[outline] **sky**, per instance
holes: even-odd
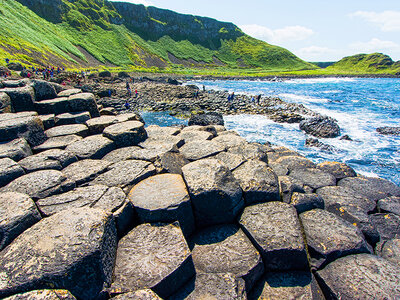
[[[360,53],[367,53],[380,52],[391,56],[394,61],[400,60],[400,0],[301,0],[246,0],[204,0],[200,1],[182,0],[117,0],[168,9],[181,13],[210,17],[222,21],[231,22],[237,25],[248,35],[285,48],[289,50],[304,60],[313,62],[336,61],[344,57]]]

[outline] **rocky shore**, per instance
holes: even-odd
[[[32,81],[2,81],[0,125],[0,297],[7,299],[308,299],[399,299],[400,292],[400,187],[387,180],[360,176],[351,167],[339,162],[325,162],[316,164],[290,149],[269,144],[249,143],[235,132],[226,130],[219,114],[195,116],[187,127],[173,127],[145,126],[141,115],[121,108],[116,96],[97,98],[101,89],[107,90],[107,82],[97,88],[83,85],[82,89],[67,89],[62,85],[38,80]],[[163,108],[174,104],[177,111],[192,111],[193,106],[183,109],[186,98],[198,104],[198,110],[213,110],[225,113],[227,103],[223,92],[200,93],[201,102],[193,98],[194,87],[174,86],[167,94],[168,85],[155,82],[143,81],[134,84],[139,97],[129,99],[132,110],[151,106]],[[276,114],[279,100],[264,98],[260,106],[253,106],[243,99],[236,97],[234,108],[237,112],[264,109],[266,114]],[[301,126],[314,130],[313,124],[320,126],[319,134],[337,132],[337,128],[328,120],[305,109],[301,112],[316,119]],[[124,91],[113,83],[115,96]],[[176,93],[172,102],[171,93]]]

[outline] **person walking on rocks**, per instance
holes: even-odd
[[[257,105],[261,104],[260,103],[261,98],[261,94],[260,93],[257,97]]]
[[[128,94],[129,97],[131,97],[131,95],[132,95],[130,86],[129,81],[126,81],[126,87]]]
[[[137,99],[138,96],[138,92],[136,88],[135,90],[135,96]]]

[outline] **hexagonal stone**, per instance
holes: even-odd
[[[222,135],[220,134],[212,140],[215,142],[221,143],[222,144],[227,148],[228,148],[244,144],[248,143],[247,142],[244,138],[237,135],[238,134],[234,134],[227,132],[223,132],[223,133],[227,133]]]
[[[10,97],[5,93],[4,92],[0,92],[0,113],[12,113],[13,111],[13,110]]]
[[[88,127],[91,135],[95,134],[99,134],[103,132],[103,131],[106,127],[119,122],[118,121],[116,117],[117,116],[102,116],[94,118],[93,118],[89,120],[85,123]]]
[[[356,172],[349,166],[347,164],[338,162],[324,162],[317,164],[317,168],[325,172],[332,174],[337,180],[342,179],[348,177],[353,177],[357,176]]]
[[[77,157],[70,153],[64,150],[58,149],[52,149],[40,153],[35,155],[30,156],[19,161],[19,163],[24,170],[28,173],[40,170],[51,169],[60,170],[66,167],[72,163],[77,161]]]
[[[225,146],[217,142],[205,140],[203,141],[194,141],[186,143],[179,149],[180,153],[184,155],[189,161],[193,161],[212,156],[217,154],[223,151],[225,151]]]
[[[159,156],[166,152],[162,149],[144,149],[140,147],[136,146],[132,146],[128,147],[124,147],[112,151],[101,159],[115,163],[126,160],[141,160],[153,162],[156,161]]]
[[[242,155],[230,153],[231,152],[222,152],[218,154],[214,157],[224,164],[232,171],[234,170],[245,162],[246,160]]]
[[[341,258],[331,263],[322,270],[317,272],[317,274],[322,284],[321,287],[325,290],[325,294],[335,299],[395,299],[399,297],[400,293],[400,267],[399,267],[384,259],[373,255],[365,254],[360,254],[356,255],[352,255]]]
[[[338,186],[347,187],[353,189],[356,193],[366,197],[373,201],[377,201],[384,198],[391,196],[400,196],[400,187],[389,181],[384,179],[378,178],[364,177],[358,176],[360,177],[350,177],[342,179],[338,182]]]
[[[315,209],[301,214],[300,215],[306,237],[310,255],[312,259],[310,263],[313,267],[319,269],[328,263],[342,256],[358,253],[368,253],[369,251],[368,247],[363,235],[357,227],[335,215],[329,212],[319,209]]]
[[[108,153],[115,149],[115,145],[113,141],[107,138],[100,135],[93,135],[95,136],[90,136],[69,145],[64,149],[76,155],[80,159],[100,159]]]
[[[68,97],[75,94],[81,93],[83,91],[80,89],[68,89],[63,91],[62,91],[57,94],[58,97]]]
[[[280,195],[283,202],[288,203],[290,203],[293,193],[297,192],[300,193],[305,193],[305,188],[302,182],[301,182],[294,178],[287,176],[279,176],[278,179],[280,191]]]
[[[59,171],[55,170],[41,170],[43,171],[38,171],[24,175],[16,179],[1,189],[0,191],[5,192],[17,192],[27,194],[33,199],[35,200],[71,190],[75,187],[75,183],[67,178],[64,174]]]
[[[279,273],[273,272],[269,272],[265,275],[251,294],[250,299],[269,299],[273,300],[290,299],[301,299],[306,300],[325,299],[312,273],[300,271],[292,271]]]
[[[204,131],[198,131],[193,130],[189,131],[185,131],[179,134],[179,137],[183,139],[185,142],[186,143],[196,141],[201,141],[210,140],[214,137],[212,133]]]
[[[42,121],[44,126],[45,131],[46,130],[55,126],[55,115],[53,114],[49,114],[45,115],[39,115],[39,117]]]
[[[268,158],[267,153],[264,148],[263,145],[256,143],[248,143],[244,144],[243,144],[232,147],[229,148],[229,152],[235,154],[237,154],[243,156],[246,160],[254,159],[262,161],[266,163],[268,163]]]
[[[324,209],[324,202],[322,198],[317,194],[308,194],[295,192],[294,194],[293,192],[291,199],[290,204],[294,206],[297,211],[298,215],[299,214],[303,212],[317,208]]]
[[[242,208],[244,204],[242,200],[242,191],[239,184],[227,167],[223,165],[216,159],[204,159],[185,165],[182,169],[191,199],[197,226],[204,226],[232,222],[236,217],[238,213]]]
[[[280,164],[272,162],[273,163],[269,162],[268,164],[269,166],[274,172],[277,176],[286,176],[289,172],[289,170],[284,166]]]
[[[308,269],[308,263],[306,249],[298,217],[296,211],[293,206],[280,202],[270,202],[246,207],[239,221],[242,228],[253,242],[262,255],[266,269],[279,271],[286,270],[304,270]]]
[[[310,186],[311,188],[316,189],[326,186],[336,186],[336,179],[333,175],[329,173],[325,173],[325,172],[315,168],[304,168],[302,169],[298,169],[292,170],[289,174],[289,176],[294,178],[304,183],[304,185]]]
[[[69,291],[65,290],[35,290],[37,291],[33,291],[15,295],[10,297],[5,298],[5,300],[42,300],[44,299],[49,300],[76,300],[76,299]]]
[[[92,118],[100,116],[95,98],[93,94],[89,93],[81,93],[79,94],[75,94],[68,97],[68,103],[67,108],[68,108],[65,112],[73,112],[88,111],[90,114]]]
[[[243,197],[244,197],[246,206],[256,203],[259,203],[271,201],[280,201],[278,181],[276,176],[272,170],[266,163],[259,160],[250,159],[232,172],[234,176],[238,181],[243,191]]]
[[[4,297],[12,294],[43,288],[67,289],[74,295],[81,299],[95,299],[103,289],[110,283],[111,279],[117,243],[115,224],[112,216],[101,210],[86,208],[69,210],[68,213],[56,214],[50,217],[43,219],[17,237],[12,243],[1,252],[0,261],[0,272],[2,276],[2,284],[0,288],[0,296]]]
[[[62,170],[63,174],[73,181],[78,185],[85,183],[92,180],[97,176],[102,173],[104,173],[107,169],[112,163],[104,160],[94,160],[88,159],[86,160],[78,161],[70,165]]]
[[[97,176],[90,184],[102,184],[108,186],[116,186],[128,191],[132,188],[132,186],[145,179],[155,174],[155,169],[153,165],[149,162],[138,160],[128,160],[116,163],[110,166],[106,172]]]
[[[43,80],[32,80],[32,87],[34,88],[35,94],[35,100],[38,101],[47,99],[51,99],[57,97],[57,95],[56,91],[54,87],[50,82]]]
[[[166,151],[177,152],[178,152],[178,148],[182,147],[185,143],[184,140],[177,136],[160,136],[156,137],[151,137],[140,143],[139,146],[146,149],[166,149]]]
[[[379,214],[376,214],[370,215],[372,222],[375,226],[380,235],[381,241],[383,241],[395,238],[400,238],[400,216],[391,213],[381,214],[383,213]]]
[[[175,292],[187,281],[195,274],[192,258],[189,248],[179,227],[173,224],[169,225],[159,225],[144,224],[138,226],[131,231],[119,241],[114,272],[114,280],[111,287],[111,293],[119,293],[130,292],[145,288],[150,288],[163,298],[168,296]]]
[[[124,147],[137,145],[143,141],[147,138],[147,134],[144,128],[144,124],[138,121],[129,121],[125,122],[119,123],[106,127],[102,134],[106,137],[114,141],[117,147]]]
[[[15,112],[34,111],[34,103],[35,97],[34,90],[32,87],[28,86],[23,86],[25,87],[12,88],[8,88],[2,89],[2,92],[4,92],[10,97],[11,101],[11,106],[13,107],[13,111]]]
[[[15,238],[25,230],[30,227],[41,219],[40,213],[32,199],[27,195],[14,192],[7,192],[3,193],[0,193],[0,250],[6,246]]]
[[[275,162],[277,160],[282,157],[289,156],[299,156],[305,158],[302,156],[297,152],[288,148],[281,146],[279,147],[274,147],[266,154],[268,155],[269,163],[271,162]]]
[[[158,295],[151,290],[149,289],[145,289],[141,290],[138,290],[134,292],[130,292],[118,295],[118,296],[112,298],[112,299],[119,300],[133,300],[131,299],[140,300],[163,300]]]
[[[379,200],[378,203],[378,210],[383,213],[387,213],[388,212],[400,215],[400,197],[391,196],[393,197],[389,197]]]
[[[306,158],[303,157],[298,155],[287,155],[289,156],[284,156],[280,157],[274,161],[275,163],[280,164],[286,167],[290,172],[296,169],[312,168],[316,167],[315,163],[314,163]]]
[[[246,286],[246,290],[250,290],[262,275],[264,271],[264,267],[261,256],[241,229],[234,225],[222,225],[208,228],[196,234],[191,241],[194,245],[192,252],[193,260],[197,273],[232,273],[236,277],[244,278]]]
[[[43,143],[35,147],[34,146],[34,151],[37,152],[54,149],[64,149],[69,145],[81,140],[82,140],[82,137],[75,135],[69,135],[65,136],[61,136],[55,137],[50,138]]]
[[[55,116],[55,124],[58,126],[62,125],[77,124],[82,124],[84,123],[91,118],[89,112],[69,112],[71,113],[66,113]]]
[[[151,125],[147,127],[146,126],[146,130],[149,138],[154,138],[168,136],[168,135],[173,136],[177,136],[181,131],[179,128],[175,127],[163,127],[156,125]]]
[[[139,218],[140,222],[147,223],[165,222],[166,223],[178,221],[185,236],[189,236],[194,230],[194,219],[189,196],[184,182],[182,176],[174,174],[161,174],[143,180],[133,187],[128,196],[135,208]]]
[[[0,158],[5,158],[7,157],[13,159],[14,161],[18,161],[27,156],[32,155],[32,151],[31,148],[27,142],[24,138],[20,138],[7,143],[0,143]]]
[[[155,167],[156,167],[157,173],[169,173],[182,175],[182,167],[189,163],[189,159],[188,161],[182,154],[178,153],[168,152],[166,152],[159,155],[154,163]]]
[[[83,124],[72,124],[70,125],[63,125],[54,127],[47,130],[45,132],[48,137],[53,137],[71,135],[76,135],[80,136],[85,137],[87,136],[89,132],[87,126]]]
[[[15,179],[25,174],[25,173],[21,166],[9,158],[1,158],[0,161],[0,187],[1,187],[9,183]]]
[[[400,267],[400,240],[399,238],[395,238],[378,244],[382,244],[377,247],[376,251],[378,255],[396,264]]]

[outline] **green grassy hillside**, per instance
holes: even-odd
[[[179,14],[166,10],[123,3],[112,3],[105,0],[17,0],[2,0],[0,4],[0,64],[4,64],[4,58],[35,66],[52,64],[72,68],[95,66],[119,67],[132,70],[181,71],[189,69],[218,69],[223,71],[234,70],[285,71],[315,69],[314,65],[303,61],[287,50],[249,37],[233,24],[219,22],[213,19]]]

